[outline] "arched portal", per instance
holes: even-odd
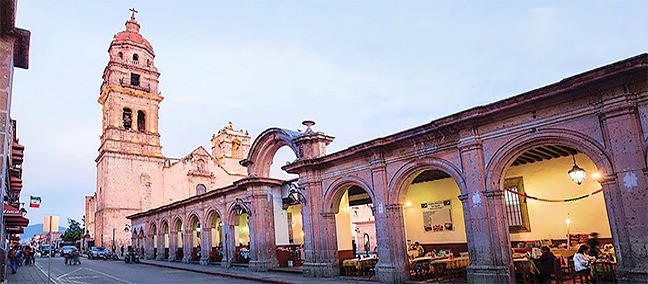
[[[182,260],[184,255],[183,250],[184,245],[183,228],[183,224],[181,219],[180,218],[176,218],[175,223],[173,229],[175,236],[176,251],[174,253],[175,256],[175,260]]]
[[[168,222],[164,219],[161,224],[161,229],[163,241],[164,255],[164,260],[169,259],[169,244],[170,246],[169,239],[170,235]]]
[[[151,233],[150,240],[152,243],[153,251],[152,258],[155,259],[157,258],[158,250],[158,235],[157,224],[156,226],[155,222],[152,222],[150,226],[151,227],[150,231]]]
[[[451,282],[457,281],[464,282],[466,276],[465,272],[469,263],[468,250],[462,202],[458,199],[461,194],[459,185],[452,176],[431,164],[414,167],[405,177],[407,182],[403,188],[403,216],[405,231],[405,241],[407,249],[407,254],[399,254],[409,258],[403,263],[409,263],[413,278],[417,280],[442,279],[447,279]],[[451,273],[442,266],[449,266],[455,269],[455,273]]]
[[[289,130],[277,128],[270,128],[261,133],[252,145],[247,158],[244,163],[248,169],[248,176],[253,177],[269,177],[270,173],[270,169],[274,156],[278,149],[284,146],[289,146],[298,158],[301,157],[298,147],[291,141],[295,138],[302,134],[301,133]]]
[[[195,215],[192,215],[189,219],[189,223],[190,227],[189,227],[191,234],[191,261],[199,261],[201,257],[201,226],[199,218]]]
[[[493,172],[494,176],[501,176],[500,182],[503,193],[503,208],[511,245],[514,267],[519,267],[516,262],[528,255],[539,257],[541,253],[540,247],[545,246],[557,257],[566,261],[572,257],[582,245],[596,246],[590,253],[594,258],[616,260],[614,245],[615,241],[611,228],[614,221],[607,216],[611,209],[606,204],[605,192],[599,182],[606,175],[605,170],[607,163],[604,152],[592,153],[585,140],[581,145],[576,143],[537,140],[530,143],[523,143],[521,147],[508,148],[510,152],[502,156],[507,157],[501,172]],[[548,274],[541,273],[542,280],[548,279]]]
[[[220,215],[217,211],[213,210],[208,213],[207,218],[205,223],[209,230],[208,229],[209,236],[204,237],[209,237],[209,241],[210,247],[208,261],[211,262],[221,262],[223,259],[223,251],[221,239],[223,229],[222,225],[222,221]]]
[[[145,255],[145,243],[146,237],[145,239],[144,229],[140,229],[138,237],[138,244],[137,251],[139,254],[141,256]]]
[[[228,233],[225,234],[225,245],[226,257],[235,263],[248,263],[251,259],[251,231],[249,219],[252,212],[248,202],[237,202],[230,206],[228,218]]]
[[[326,207],[331,209],[331,213],[335,213],[335,226],[338,261],[342,264],[340,273],[344,275],[371,275],[378,260],[377,255],[378,244],[375,223],[373,195],[367,186],[365,189],[364,184],[349,182],[332,188],[325,197]]]

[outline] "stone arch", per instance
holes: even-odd
[[[228,207],[227,211],[227,215],[225,217],[221,216],[221,220],[222,220],[224,225],[229,225],[236,226],[238,225],[239,217],[234,211],[233,208],[236,203],[237,202],[232,202]],[[252,209],[251,204],[246,204],[247,200],[240,204],[243,206],[248,214],[248,218],[253,218],[253,213]]]
[[[185,230],[191,230],[192,223],[194,219],[198,221],[198,224],[202,225],[202,221],[198,213],[197,213],[193,211],[188,214],[186,219],[184,219],[188,221],[187,222],[183,224]]]
[[[174,233],[177,232],[178,223],[180,223],[182,229],[182,225],[186,224],[181,216],[175,216],[173,217],[172,218],[172,224],[170,228],[170,232],[172,230]]]
[[[324,197],[324,209],[326,213],[332,213],[336,214],[338,212],[341,200],[341,198],[347,189],[353,186],[357,186],[361,188],[368,193],[373,203],[375,203],[375,196],[372,188],[368,182],[359,177],[355,176],[345,176],[337,179],[327,188]]]
[[[426,170],[436,170],[444,172],[452,177],[459,187],[461,194],[464,194],[468,192],[464,178],[460,169],[449,161],[443,159],[432,157],[413,160],[400,167],[390,180],[388,187],[389,195],[388,199],[391,204],[404,204],[408,186],[410,185],[417,175]]]
[[[203,221],[204,224],[211,224],[212,220],[213,222],[213,217],[217,216],[223,220],[223,216],[222,215],[218,209],[213,207],[208,207],[205,211]]]
[[[544,129],[531,133],[523,134],[511,140],[499,149],[487,164],[486,171],[486,186],[491,189],[494,188],[500,189],[504,180],[505,173],[515,159],[526,150],[533,147],[549,144],[556,144],[571,147],[582,152],[591,159],[596,166],[598,170],[604,172],[603,176],[612,175],[614,171],[609,155],[603,146],[592,138],[574,131],[565,129],[554,128],[552,129]]]
[[[293,143],[293,139],[297,138],[301,133],[285,129],[277,128],[269,128],[263,132],[256,138],[251,147],[247,158],[244,163],[248,169],[248,177],[269,177],[270,169],[275,155],[279,148],[286,146],[290,147],[298,159],[301,157],[299,149],[297,145]]]

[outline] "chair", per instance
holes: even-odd
[[[594,276],[597,283],[616,283],[615,265],[613,263],[605,262],[594,262]]]
[[[515,270],[517,281],[520,282],[520,281],[525,284],[530,283],[531,283],[532,279],[531,274],[530,267],[527,262],[523,261],[514,261]]]
[[[568,263],[569,269],[571,273],[571,278],[573,283],[577,283],[577,281],[581,283],[588,283],[589,281],[589,273],[585,272],[576,272],[574,268],[574,264],[573,257],[569,257],[571,258],[568,258]]]
[[[435,281],[439,282],[440,281],[444,279],[449,279],[449,271],[447,267],[447,263],[445,262],[431,262],[430,265],[433,270]]]
[[[556,282],[557,283],[562,283],[563,280],[569,280],[571,275],[571,270],[570,272],[569,266],[563,266],[562,264],[563,262],[562,257],[558,256],[554,261],[554,274],[553,272],[552,277]]]

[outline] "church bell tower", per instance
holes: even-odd
[[[102,105],[102,133],[100,139],[101,143],[96,161],[97,165],[97,177],[95,223],[95,245],[119,248],[123,245],[128,246],[132,236],[128,229],[130,221],[125,217],[151,208],[152,191],[163,186],[162,169],[165,159],[161,152],[160,137],[158,129],[158,117],[159,105],[163,98],[158,91],[158,79],[160,75],[154,63],[155,54],[151,45],[139,32],[140,25],[135,18],[136,9],[131,9],[132,13],[130,19],[126,21],[125,29],[115,35],[108,50],[109,60],[104,70],[98,103]]]

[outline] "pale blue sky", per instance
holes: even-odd
[[[209,149],[209,138],[229,121],[249,131],[253,138],[268,127],[299,128],[302,120],[309,118],[317,122],[316,128],[336,137],[328,152],[336,151],[364,141],[420,125],[449,114],[502,99],[558,81],[563,78],[648,51],[648,1],[227,1],[22,1],[18,3],[17,25],[32,31],[30,69],[16,71],[12,115],[18,122],[18,134],[25,147],[23,202],[31,194],[42,195],[42,208],[28,212],[32,224],[41,222],[44,215],[53,214],[80,219],[83,214],[83,197],[95,190],[96,159],[101,127],[101,108],[97,102],[102,72],[108,60],[107,50],[113,35],[123,29],[131,7],[137,7],[142,33],[152,44],[156,53],[156,65],[161,72],[160,89],[165,98],[160,109],[160,130],[164,155],[172,157],[183,156],[200,144]]]

